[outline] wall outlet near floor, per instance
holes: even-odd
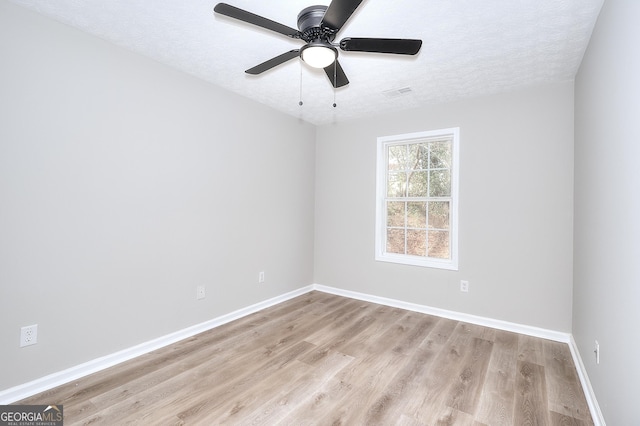
[[[264,271],[260,271],[258,277],[258,283],[264,283],[265,281],[265,273]]]
[[[461,280],[460,283],[460,291],[463,292],[468,292],[469,290],[469,281],[463,280]]]
[[[27,326],[21,328],[20,341],[20,347],[23,347],[33,345],[37,343],[37,331],[38,325],[37,324],[33,325]]]
[[[198,285],[196,291],[196,296],[197,300],[200,300],[205,298],[205,286],[203,285]]]
[[[599,364],[600,362],[600,348],[599,343],[596,339],[595,341],[595,347],[594,352],[595,356],[596,364]]]

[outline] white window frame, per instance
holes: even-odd
[[[458,216],[459,194],[459,128],[444,129],[381,137],[377,137],[376,223],[375,238],[375,260],[380,261],[458,271]],[[442,259],[424,256],[390,253],[386,253],[387,229],[387,215],[386,202],[387,198],[388,146],[396,144],[407,144],[424,142],[425,140],[442,138],[447,137],[452,138],[451,195],[451,202],[449,215],[450,259]]]

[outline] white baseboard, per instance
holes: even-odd
[[[474,324],[498,329],[532,336],[565,343],[569,343],[571,334],[536,327],[483,317],[421,305],[403,301],[335,288],[317,284],[312,287],[316,290],[328,293],[365,301],[427,314]]]
[[[572,334],[569,345],[576,369],[587,401],[595,426],[606,426],[606,424],[593,390],[584,364],[576,343]]]
[[[0,405],[7,405],[72,381],[166,346],[283,302],[314,290],[365,301],[484,326],[556,341],[568,344],[588,403],[595,426],[606,426],[575,342],[571,334],[488,318],[416,304],[408,302],[316,284],[313,284],[264,301],[213,319],[129,348],[70,368],[0,392]]]
[[[306,293],[313,291],[313,286],[310,285],[235,311],[213,319],[137,345],[100,358],[95,359],[62,371],[51,374],[24,384],[0,391],[0,405],[7,405],[72,381],[150,352],[235,320]]]

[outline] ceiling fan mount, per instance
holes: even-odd
[[[315,68],[323,68],[331,83],[335,88],[347,85],[349,81],[338,60],[338,50],[408,55],[416,55],[421,47],[422,41],[415,39],[363,38],[344,38],[337,44],[333,43],[338,32],[355,11],[363,0],[332,0],[329,6],[317,5],[305,8],[297,16],[297,30],[266,18],[224,3],[220,3],[215,6],[214,12],[279,33],[288,37],[303,40],[306,44],[299,49],[291,50],[244,71],[249,74],[257,75],[286,62],[296,57],[300,57],[304,62]]]

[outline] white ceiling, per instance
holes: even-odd
[[[319,125],[470,97],[496,93],[542,84],[574,79],[603,1],[602,0],[365,0],[335,39],[347,37],[415,38],[423,40],[422,50],[415,56],[391,55],[340,51],[340,62],[351,83],[334,91],[323,70],[310,69],[297,58],[258,76],[246,75],[244,70],[287,51],[301,46],[303,42],[222,16],[214,15],[215,0],[11,0],[65,23],[306,121]],[[230,4],[295,28],[298,12],[313,4],[329,4],[330,0],[276,0],[270,1],[224,0]],[[299,107],[301,93],[304,104]],[[333,108],[334,96],[338,106]]]

